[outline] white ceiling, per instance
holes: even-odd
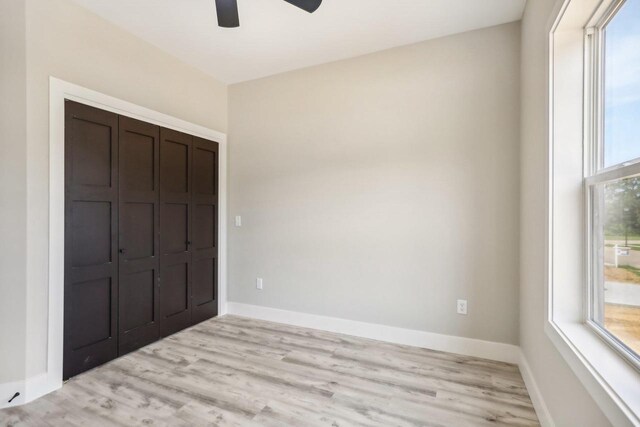
[[[314,14],[309,14],[281,0],[238,0],[241,27],[233,29],[218,28],[214,0],[74,0],[79,4],[117,25],[226,83],[235,83],[296,69],[351,57],[452,34],[519,20],[524,8],[525,0],[326,0]]]

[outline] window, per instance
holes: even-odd
[[[626,162],[633,159],[640,158],[640,0],[626,0],[610,19],[603,31],[604,40],[603,53],[604,85],[604,166],[607,167]]]
[[[627,0],[614,3],[602,21],[588,34],[592,67],[590,78],[591,95],[588,99],[586,123],[590,126],[586,183],[588,206],[589,278],[590,290],[588,323],[610,344],[640,369],[640,0]]]
[[[546,232],[547,241],[546,276],[547,281],[545,333],[603,412],[614,425],[640,425],[640,361],[638,344],[639,306],[637,302],[640,243],[638,201],[640,190],[640,81],[640,0],[557,0],[549,27],[548,110],[548,188]]]

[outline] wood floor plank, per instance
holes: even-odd
[[[224,316],[200,324],[73,378],[59,390],[29,404],[0,411],[0,425],[5,426],[222,426],[227,427],[250,426],[404,426],[538,426],[538,421],[517,366],[504,363],[286,325],[233,316]]]

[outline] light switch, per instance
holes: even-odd
[[[239,216],[235,216],[235,226],[237,227],[241,227],[242,225],[242,220],[241,216],[237,215]]]

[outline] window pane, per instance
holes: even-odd
[[[600,265],[595,265],[602,277],[594,299],[597,306],[594,311],[596,321],[633,351],[640,354],[640,177],[633,177],[601,185],[595,208],[604,214],[600,216],[595,214],[596,228],[601,236],[594,236],[601,249],[598,253]],[[598,218],[602,219],[598,225]]]
[[[640,157],[640,0],[627,0],[609,23],[605,30],[604,77],[604,167],[610,166]]]

